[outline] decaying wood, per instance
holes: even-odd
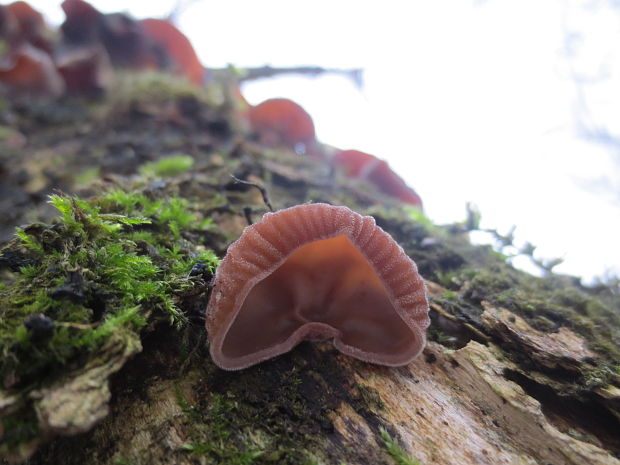
[[[268,464],[477,464],[620,464],[620,379],[612,370],[614,355],[586,335],[591,315],[581,312],[577,323],[544,307],[529,309],[523,282],[516,279],[501,300],[481,294],[474,281],[481,275],[499,273],[490,262],[491,250],[470,246],[461,233],[439,232],[433,237],[390,200],[292,152],[267,150],[245,139],[242,124],[201,102],[175,104],[133,105],[96,119],[80,106],[84,118],[52,119],[48,126],[29,118],[16,125],[29,139],[20,145],[24,157],[13,166],[3,160],[4,179],[10,182],[23,208],[13,213],[3,232],[32,216],[50,219],[44,196],[55,182],[68,191],[78,190],[61,171],[75,165],[49,162],[56,150],[83,167],[96,160],[105,166],[100,179],[81,193],[86,196],[110,185],[156,191],[199,200],[215,226],[206,240],[220,255],[245,227],[244,208],[250,208],[256,218],[273,203],[275,209],[311,200],[342,203],[377,217],[378,223],[400,241],[428,279],[432,321],[429,343],[420,358],[399,369],[366,364],[339,354],[329,343],[303,343],[290,353],[246,370],[228,373],[215,367],[209,357],[200,311],[206,301],[207,285],[183,297],[179,304],[191,322],[180,331],[160,321],[143,330],[140,341],[121,335],[102,352],[103,356],[83,366],[73,366],[52,383],[29,390],[28,399],[8,389],[0,394],[0,416],[17,410],[21,402],[34,401],[40,433],[36,440],[20,449],[4,451],[6,460],[40,464]],[[149,184],[136,174],[138,164],[173,151],[190,152],[197,160],[192,172]],[[231,133],[219,138],[202,130],[213,120],[226,121]],[[252,185],[230,183],[230,174]],[[28,173],[24,182],[16,182],[17,171]],[[190,243],[198,237],[188,230],[184,235]],[[468,272],[452,278],[448,275],[467,268]],[[61,125],[61,136],[48,128]],[[3,259],[15,260],[9,248]],[[555,288],[550,283],[549,302]]]

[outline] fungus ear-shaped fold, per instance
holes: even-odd
[[[16,21],[19,29],[20,39],[48,52],[51,52],[51,45],[45,37],[45,22],[42,14],[37,11],[24,1],[16,1],[6,6],[7,10],[12,14]]]
[[[110,13],[102,16],[101,21],[101,42],[105,48],[109,55],[111,63],[116,67],[138,70],[157,69],[157,62],[150,49],[150,45],[148,40],[145,36],[139,21],[135,20],[123,13]]]
[[[56,69],[50,56],[45,52],[28,44],[24,44],[12,55],[12,60],[0,64],[0,92],[4,86],[12,95],[19,95],[55,98],[61,95],[65,89],[63,81]]]
[[[301,106],[291,100],[283,98],[273,98],[265,101],[249,109],[249,120],[254,131],[258,132],[262,143],[269,146],[285,146],[294,147],[298,144],[304,144],[306,149],[312,147],[315,142],[315,130],[312,118]]]
[[[149,18],[140,21],[140,25],[145,35],[151,43],[165,53],[174,66],[174,71],[178,74],[184,76],[192,83],[198,86],[202,84],[204,80],[205,70],[188,38],[170,22],[165,20]]]
[[[7,6],[3,5],[0,5],[0,38],[5,41],[10,42],[4,45],[8,45],[16,40],[16,37],[19,33],[19,24],[17,19]]]
[[[85,95],[98,96],[103,93],[104,89],[110,84],[113,78],[113,72],[108,55],[104,48],[98,44],[86,45],[66,45],[57,48],[55,56],[55,63],[66,84],[68,93]]]
[[[295,207],[265,216],[263,221],[246,229],[241,237],[229,250],[216,275],[214,291],[208,310],[207,324],[213,359],[221,368],[240,369],[288,351],[304,339],[330,339],[341,352],[366,361],[393,366],[406,364],[421,352],[425,344],[425,330],[428,325],[428,308],[424,284],[413,263],[389,235],[376,226],[372,218],[361,216],[344,207],[315,204]]]
[[[102,14],[89,3],[83,0],[64,0],[61,5],[66,17],[65,21],[61,25],[61,29],[64,41],[73,44],[90,44],[97,41],[100,33],[100,25]]]
[[[405,182],[400,176],[393,171],[385,161],[366,153],[355,150],[344,150],[337,152],[333,158],[333,164],[342,169],[348,177],[361,179],[369,182],[374,185],[377,189],[385,194],[398,199],[401,201],[422,208],[422,201],[419,195],[410,187]]]

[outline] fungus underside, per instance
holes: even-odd
[[[368,352],[385,353],[396,353],[404,350],[416,337],[395,310],[385,287],[367,260],[344,234],[333,238],[318,240],[304,245],[291,254],[282,265],[254,286],[249,293],[228,332],[222,348],[225,355],[231,357],[242,357],[284,342],[289,336],[307,323],[314,322],[325,324],[325,330],[313,337],[322,338],[339,337],[345,344],[358,347]],[[259,332],[255,330],[265,321],[271,321],[275,330]],[[355,307],[355,312],[345,312],[346,308]]]

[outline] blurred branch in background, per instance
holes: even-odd
[[[360,89],[363,85],[363,69],[342,69],[326,68],[315,66],[283,67],[278,67],[264,66],[256,68],[247,68],[242,71],[241,81],[246,81],[273,77],[285,74],[299,74],[311,76],[317,76],[321,74],[338,74],[348,78]]]
[[[469,232],[478,231],[490,234],[495,241],[496,245],[496,250],[506,256],[508,260],[518,256],[523,256],[528,257],[532,264],[534,265],[546,276],[553,274],[553,268],[563,263],[564,258],[538,258],[533,255],[537,247],[528,241],[519,246],[515,244],[515,238],[514,234],[517,227],[513,225],[506,233],[502,234],[496,229],[483,228],[480,226],[481,214],[477,206],[470,202],[466,203],[466,218],[464,222],[459,225],[464,231]]]
[[[197,3],[202,0],[177,0],[172,9],[165,19],[178,26],[178,18],[193,4]]]
[[[347,78],[360,90],[363,86],[363,69],[358,68],[352,69],[325,68],[318,66],[274,67],[267,65],[255,68],[240,68],[236,69],[239,82],[275,77],[288,74],[294,74],[314,77],[323,74],[332,74],[341,75]],[[165,18],[173,24],[178,24],[179,17],[183,14],[193,5],[202,0],[177,0],[169,14]],[[223,70],[214,70],[218,72],[226,73],[227,77],[230,77],[230,67]]]

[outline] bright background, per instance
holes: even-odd
[[[345,149],[356,148],[384,158],[423,198],[426,214],[437,224],[464,220],[466,202],[471,201],[482,211],[482,226],[506,232],[515,224],[517,243],[529,241],[538,246],[536,257],[563,257],[566,261],[554,270],[581,276],[590,282],[594,276],[620,274],[620,4],[619,0],[520,0],[428,0],[424,1],[276,0],[192,0],[182,2],[174,17],[177,25],[189,37],[206,67],[222,67],[230,63],[239,67],[316,65],[337,68],[364,68],[364,83],[361,89],[343,75],[333,74],[314,78],[295,76],[252,82],[242,89],[251,104],[276,96],[293,98],[312,114],[320,141]],[[90,2],[103,12],[126,11],[138,18],[167,16],[179,1],[95,0]],[[31,0],[31,4],[43,12],[54,25],[65,18],[59,6],[47,0]],[[524,259],[515,263],[533,271]]]

